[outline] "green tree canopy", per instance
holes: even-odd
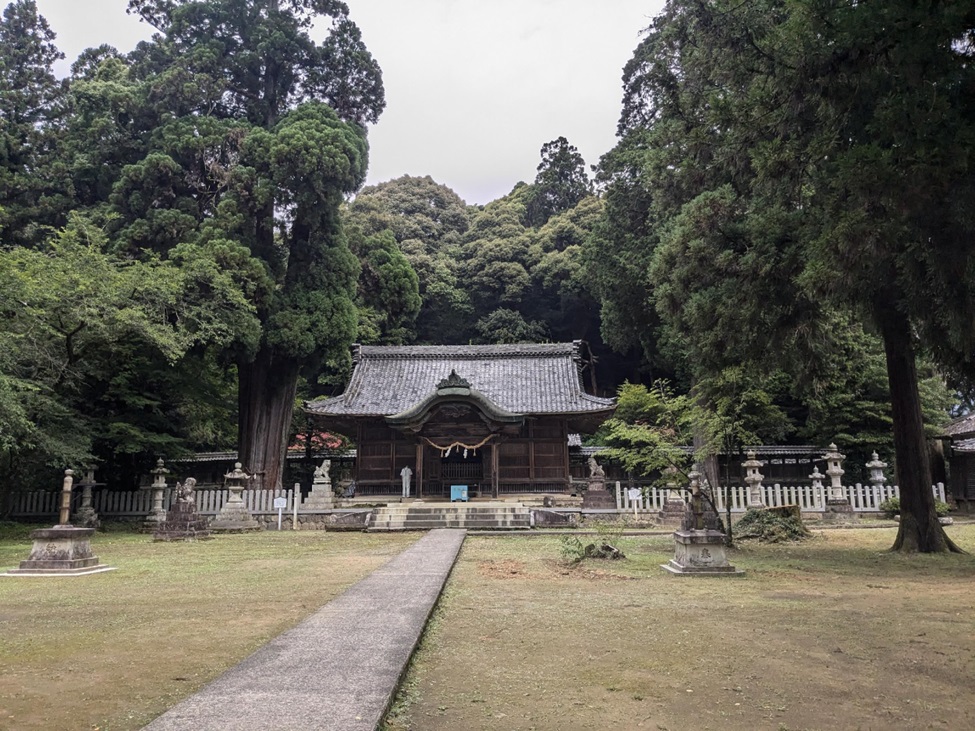
[[[975,249],[966,202],[972,194],[971,147],[974,124],[970,53],[973,23],[970,4],[778,2],[734,3],[673,0],[653,24],[624,73],[626,86],[620,145],[604,169],[610,183],[630,192],[619,199],[637,204],[628,232],[636,232],[650,254],[643,285],[673,338],[680,336],[694,366],[706,374],[736,362],[785,366],[791,372],[834,351],[831,313],[856,312],[884,343],[898,475],[906,514],[895,546],[924,552],[952,548],[936,520],[923,428],[915,358],[925,348],[947,369],[969,378],[973,371],[973,330],[961,324],[975,304]]]

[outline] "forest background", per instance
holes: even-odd
[[[343,3],[330,0],[131,0],[130,7],[158,32],[127,55],[105,45],[83,52],[65,79],[55,78],[56,40],[32,0],[16,0],[5,8],[0,28],[0,482],[5,490],[53,485],[60,468],[96,463],[109,484],[134,488],[158,455],[173,459],[198,451],[238,449],[247,468],[279,483],[284,447],[309,429],[296,403],[341,391],[351,368],[349,345],[587,341],[587,386],[602,396],[624,391],[630,425],[654,418],[647,390],[688,395],[686,403],[713,415],[711,438],[739,448],[744,443],[837,443],[859,466],[873,449],[930,485],[930,465],[911,462],[920,442],[969,405],[972,380],[973,245],[971,212],[973,128],[972,11],[965,2],[884,4],[671,1],[649,27],[624,70],[618,145],[591,168],[565,137],[542,143],[536,177],[486,205],[472,206],[428,176],[407,176],[362,189],[368,162],[367,130],[386,106],[381,73]],[[899,407],[891,392],[915,396]]]

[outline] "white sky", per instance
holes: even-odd
[[[369,135],[371,147],[369,185],[404,175],[428,175],[453,189],[469,203],[485,203],[506,194],[519,181],[532,182],[542,144],[564,135],[592,165],[615,144],[615,128],[620,109],[622,68],[664,0],[419,0],[348,0],[352,17],[362,30],[364,41],[382,68],[387,102],[386,110]],[[63,72],[83,48],[109,43],[125,53],[150,33],[149,27],[125,13],[126,0],[37,0],[37,6],[58,36],[57,44],[67,57]]]

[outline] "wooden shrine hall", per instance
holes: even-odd
[[[412,497],[437,499],[449,496],[451,484],[467,484],[471,498],[530,493],[565,493],[573,491],[569,469],[569,433],[592,433],[615,409],[615,401],[590,395],[583,388],[582,341],[570,343],[469,346],[353,346],[353,373],[345,392],[337,397],[305,403],[305,410],[322,428],[340,433],[356,441],[357,457],[354,472],[356,495],[402,495],[404,468],[408,468]]]

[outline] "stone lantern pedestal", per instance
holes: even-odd
[[[253,518],[245,504],[242,497],[245,482],[249,477],[242,469],[242,464],[237,462],[233,471],[225,475],[229,496],[227,501],[210,526],[211,533],[239,533],[257,530],[261,530],[261,525]]]
[[[704,508],[704,502],[700,492],[699,473],[693,471],[690,475],[691,481],[691,503],[687,506],[682,528],[674,533],[675,547],[675,555],[668,563],[660,566],[665,570],[675,575],[686,576],[739,576],[745,573],[729,563],[726,552],[725,535],[717,529],[717,517],[713,512]]]
[[[31,534],[33,545],[29,557],[20,563],[19,567],[8,571],[0,576],[74,576],[91,574],[114,570],[114,568],[100,563],[98,557],[91,552],[90,539],[96,529],[76,527],[69,523],[70,500],[73,478],[73,470],[65,470],[59,524],[47,529],[34,530]]]

